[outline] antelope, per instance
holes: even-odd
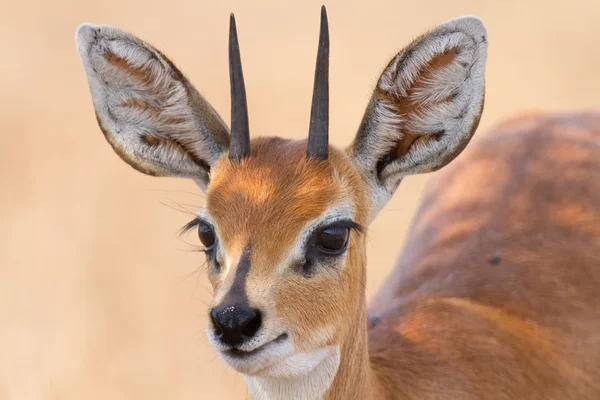
[[[208,339],[225,363],[245,376],[252,399],[600,399],[600,114],[532,114],[510,121],[478,142],[431,181],[397,266],[367,308],[365,289],[367,228],[406,176],[439,170],[456,158],[469,143],[479,123],[484,101],[487,31],[480,18],[467,16],[445,22],[413,41],[390,61],[380,76],[352,144],[341,150],[328,145],[328,77],[329,39],[326,12],[322,9],[308,140],[288,140],[276,137],[250,138],[247,105],[235,19],[230,17],[229,50],[231,94],[231,129],[166,56],[146,42],[113,27],[84,24],[78,28],[76,38],[100,128],[116,153],[134,168],[148,175],[192,178],[206,194],[206,203],[184,230],[197,230],[208,264],[208,276],[214,291],[207,328]]]

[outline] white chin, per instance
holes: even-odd
[[[268,371],[273,367],[292,355],[294,352],[294,347],[288,337],[282,340],[276,340],[267,343],[253,351],[245,352],[237,352],[233,353],[230,351],[217,349],[221,359],[238,372],[248,376],[252,376],[269,375]]]

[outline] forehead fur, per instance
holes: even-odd
[[[306,158],[306,140],[298,141],[275,138],[259,138],[252,141],[251,155],[238,164],[225,159],[215,168],[207,194],[206,209],[215,221],[222,239],[229,248],[245,246],[252,236],[252,248],[261,247],[274,257],[279,255],[277,249],[285,249],[282,245],[293,241],[306,223],[320,216],[329,209],[338,205],[346,204],[350,206],[354,215],[349,215],[359,223],[365,222],[362,182],[346,154],[331,148],[328,161],[321,161]]]

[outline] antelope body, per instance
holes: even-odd
[[[207,194],[206,205],[185,228],[197,230],[205,249],[214,296],[206,333],[223,360],[246,377],[252,399],[599,399],[600,395],[600,184],[600,115],[537,115],[512,121],[482,141],[472,144],[465,154],[433,179],[399,263],[367,310],[364,287],[366,275],[365,230],[406,175],[435,171],[449,163],[466,147],[476,129],[483,107],[487,35],[483,22],[472,16],[446,22],[414,41],[390,61],[380,77],[353,143],[344,151],[328,146],[328,26],[323,8],[309,138],[301,142],[269,137],[250,140],[248,116],[234,16],[230,25],[230,70],[232,93],[232,131],[164,54],[128,33],[106,26],[82,25],[77,32],[78,47],[88,79],[99,125],[116,152],[128,163],[145,174],[193,178]]]

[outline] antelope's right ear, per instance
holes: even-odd
[[[483,109],[485,80],[485,66],[487,55],[487,30],[479,18],[469,16],[459,18],[443,23],[415,40],[391,60],[379,79],[355,140],[348,150],[370,185],[373,209],[378,210],[387,202],[404,176],[434,171],[449,163],[466,147],[476,129]]]
[[[229,148],[229,129],[222,119],[212,107],[195,89],[173,63],[159,51],[132,35],[112,27],[83,24],[77,29],[76,38],[78,50],[86,73],[99,126],[117,154],[125,161],[140,172],[155,176],[174,176],[192,178],[205,190],[208,184],[211,165]]]

